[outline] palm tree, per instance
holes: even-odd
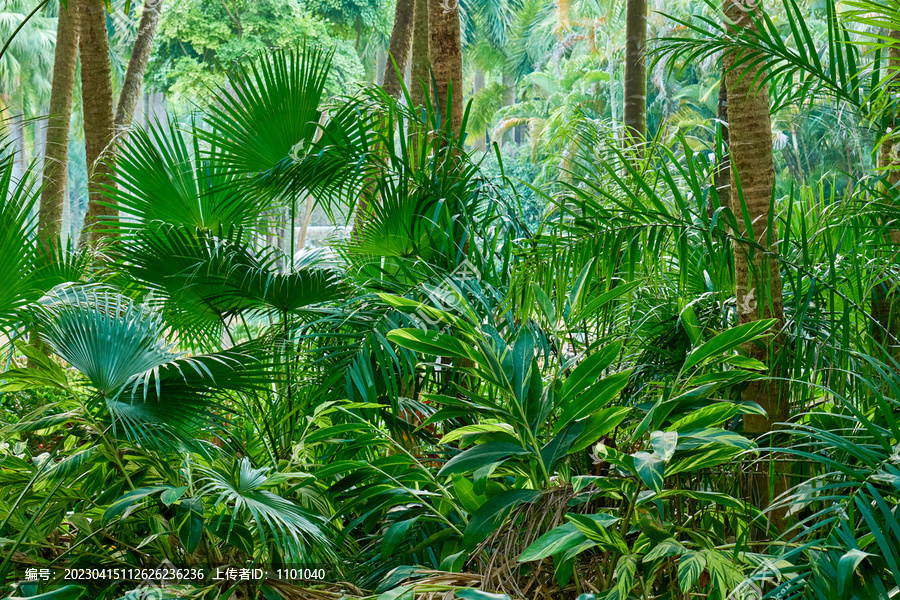
[[[447,123],[448,115],[451,131],[456,135],[460,134],[463,117],[463,87],[459,5],[458,0],[428,0],[428,7],[430,36],[429,53],[435,84],[436,102],[439,107],[443,126]]]
[[[430,63],[429,48],[430,42],[428,12],[428,0],[415,0],[411,55],[411,82],[410,93],[413,106],[423,106],[426,101],[426,91],[430,89]]]
[[[113,203],[104,197],[104,189],[112,184],[112,150],[115,128],[111,71],[107,25],[107,11],[103,0],[80,0],[78,16],[82,93],[87,100],[83,104],[83,110],[86,158],[89,177],[89,202],[82,232],[82,242],[88,239],[93,246],[111,233],[108,220],[119,213]]]
[[[772,205],[774,182],[774,162],[768,84],[757,84],[757,76],[762,68],[759,63],[742,63],[742,50],[726,51],[723,60],[728,108],[733,211],[740,227],[734,247],[736,296],[739,323],[742,324],[774,317],[780,330],[784,324],[782,288],[779,266],[770,253],[777,251],[777,233]],[[757,403],[766,411],[766,415],[745,415],[744,430],[751,436],[761,436],[771,433],[777,423],[786,421],[790,415],[786,388],[776,380],[779,372],[774,357],[778,354],[781,337],[777,336],[767,345],[754,345],[748,349],[751,355],[769,366],[771,378],[751,382],[742,392],[742,400]],[[762,11],[755,0],[724,0],[723,5],[724,16],[730,31],[755,28]],[[768,469],[764,468],[751,479],[761,487],[762,505],[766,506],[769,487]],[[776,495],[786,489],[784,477],[776,477],[775,486]],[[774,520],[778,528],[783,511]]]
[[[55,56],[49,110],[43,178],[40,206],[40,219],[39,236],[44,244],[60,236],[68,173],[68,158],[69,132],[74,88],[78,46],[77,15],[77,0],[69,0],[67,7],[60,3],[58,18]]]
[[[389,56],[384,70],[383,85],[384,91],[393,97],[399,97],[401,90],[400,80],[398,73],[402,76],[405,72],[411,49],[415,7],[415,0],[397,0],[394,21],[390,41]]]
[[[884,277],[885,281],[876,283],[873,295],[872,310],[875,321],[873,335],[876,342],[890,348],[890,353],[896,360],[900,360],[900,293],[897,288],[898,284],[894,277]],[[898,122],[895,115],[891,115],[888,120],[891,133],[882,142],[879,153],[879,168],[884,169],[886,197],[894,199],[898,193],[897,186],[900,181],[900,166],[898,162],[896,150],[900,145],[894,133]],[[889,44],[887,48],[888,60],[887,68],[892,88],[900,78],[900,29],[888,29],[887,41]],[[889,228],[885,241],[893,247],[888,252],[893,255],[900,246],[900,227],[895,224]]]
[[[647,19],[647,0],[626,0],[626,27],[624,87],[624,121],[627,146],[638,146],[645,141],[647,125],[646,115],[647,91],[646,57]]]
[[[131,123],[137,103],[140,98],[144,75],[150,56],[162,8],[163,0],[145,0],[136,36],[120,93],[116,108],[115,125],[117,132],[127,129]]]

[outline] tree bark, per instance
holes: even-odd
[[[875,287],[872,295],[873,337],[877,344],[885,349],[889,357],[900,362],[900,294],[900,283],[889,273],[885,273]],[[895,198],[898,191],[894,190],[900,182],[900,165],[894,148],[900,148],[900,141],[895,134],[898,123],[896,119],[891,119],[889,126],[892,132],[879,148],[878,169],[885,171],[884,191],[887,198]],[[895,78],[900,79],[900,75],[896,75],[900,66],[900,31],[891,30],[886,33],[892,42],[888,50],[888,69],[895,73]],[[894,257],[894,263],[900,248],[900,226],[892,224],[884,237],[884,243],[887,247],[887,258]]]
[[[134,44],[117,105],[115,119],[115,127],[117,134],[122,134],[130,127],[138,102],[141,98],[144,74],[151,54],[152,46],[158,26],[163,0],[146,0],[142,12],[137,35]]]
[[[383,89],[389,95],[395,98],[399,98],[401,94],[401,86],[397,71],[403,76],[405,72],[411,48],[414,17],[415,0],[397,0],[394,21],[390,42],[389,55],[385,67],[383,81]]]
[[[430,41],[429,29],[428,0],[414,0],[414,19],[412,39],[412,66],[410,94],[413,107],[425,105],[430,94],[431,83],[429,49]]]
[[[646,51],[647,27],[647,0],[626,0],[626,32],[624,74],[624,118],[626,147],[639,149],[646,140],[646,98],[647,94]]]
[[[769,366],[769,378],[749,383],[742,393],[742,400],[756,402],[767,412],[766,416],[744,415],[744,431],[751,437],[760,437],[774,432],[776,423],[785,421],[791,416],[786,387],[777,380],[781,375],[777,357],[783,344],[782,328],[784,323],[782,285],[778,262],[768,253],[777,251],[776,215],[770,215],[774,183],[774,170],[769,93],[766,85],[758,85],[757,76],[761,67],[739,65],[741,50],[730,50],[723,55],[727,94],[731,161],[732,165],[731,194],[733,209],[739,228],[734,246],[737,312],[740,324],[771,318],[776,319],[777,334],[767,344],[756,344],[747,348],[750,355]],[[769,465],[763,464],[750,477],[751,488],[747,493],[759,507],[768,506],[770,486],[776,497],[787,489],[787,471],[790,463],[776,458],[774,479],[770,476]],[[750,14],[761,14],[756,0],[724,0],[723,7],[729,30],[754,27]],[[785,510],[771,513],[771,521],[778,530],[784,529]],[[747,210],[752,230],[748,230],[742,211]]]
[[[79,45],[81,60],[82,95],[86,100],[83,104],[84,126],[89,198],[88,207],[82,232],[82,244],[87,237],[92,246],[114,234],[109,218],[117,216],[118,210],[103,193],[104,187],[114,185],[111,175],[113,167],[113,140],[115,128],[107,26],[106,21],[107,13],[103,0],[81,0],[78,4]]]
[[[428,7],[430,38],[429,53],[436,86],[437,104],[440,108],[442,126],[449,120],[450,128],[453,134],[460,135],[463,115],[463,95],[462,58],[458,0],[427,0]]]
[[[711,203],[708,208],[710,220],[715,209],[731,206],[731,163],[729,149],[728,104],[727,95],[726,75],[723,69],[720,85],[717,110],[717,118],[721,133],[722,143],[722,154],[721,161],[717,166],[714,176],[714,183],[718,196],[719,205],[714,207]]]
[[[60,3],[57,25],[57,34],[46,135],[45,155],[40,205],[38,237],[42,244],[55,243],[60,235],[67,188],[69,137],[78,47],[77,43],[78,37],[76,14],[78,0],[68,0],[68,9]]]

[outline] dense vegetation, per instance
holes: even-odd
[[[900,204],[896,108],[900,92],[900,4],[896,0],[667,3],[472,1],[429,12],[431,81],[417,77],[417,33],[410,22],[392,83],[349,85],[380,69],[369,47],[390,24],[391,9],[377,2],[172,0],[159,14],[138,77],[169,95],[171,113],[155,120],[115,116],[115,130],[94,128],[116,89],[127,114],[133,60],[118,76],[108,63],[119,43],[139,49],[147,24],[127,35],[110,25],[102,60],[91,60],[90,3],[113,24],[137,24],[131,5],[73,0],[34,13],[20,6],[0,66],[4,89],[23,96],[13,115],[0,163],[0,585],[4,597],[66,600],[155,598],[572,600],[893,598],[900,594]],[[87,145],[48,135],[43,167],[27,159],[27,100],[47,73],[33,50],[53,23],[71,50],[68,68],[57,49],[54,78],[69,72],[68,105]],[[349,231],[316,248],[304,240],[313,206]],[[80,161],[88,196],[79,205],[53,176]],[[61,225],[65,213],[88,212],[80,235]],[[78,6],[77,35],[64,38],[66,11]],[[433,48],[453,46],[451,19],[459,55],[438,57]],[[623,37],[635,28],[634,15],[649,41]],[[398,8],[390,48],[403,22]]]

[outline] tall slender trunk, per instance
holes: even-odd
[[[430,93],[431,85],[429,50],[430,40],[429,29],[428,0],[414,0],[414,18],[412,38],[412,65],[410,94],[413,106],[421,106],[426,104],[426,99]]]
[[[729,151],[728,105],[727,94],[726,75],[723,69],[720,85],[717,110],[717,121],[721,132],[722,146],[722,156],[714,174],[714,184],[717,191],[719,206],[708,206],[710,220],[715,209],[731,206],[731,161]]]
[[[158,26],[163,0],[146,0],[142,12],[137,34],[117,104],[115,118],[115,126],[117,135],[121,134],[130,127],[138,102],[141,98],[144,74],[151,54],[152,46]]]
[[[57,25],[57,34],[48,118],[46,128],[46,139],[38,235],[43,244],[51,243],[60,235],[67,188],[69,137],[78,47],[77,42],[76,0],[68,0],[68,8],[60,4]]]
[[[442,123],[447,122],[448,114],[451,131],[458,136],[461,132],[463,113],[463,98],[462,55],[460,33],[459,4],[454,0],[427,0],[428,7],[430,38],[429,53],[436,86],[436,103],[440,108]]]
[[[384,91],[392,97],[399,98],[401,94],[400,80],[397,74],[398,70],[401,76],[405,73],[411,47],[414,17],[415,0],[397,0],[389,51],[384,71],[383,84]]]
[[[624,118],[626,147],[640,147],[646,140],[647,127],[646,118],[647,75],[646,68],[647,13],[647,0],[626,0],[626,32],[624,74]]]
[[[85,145],[88,176],[89,201],[82,232],[82,243],[87,237],[93,246],[113,233],[109,218],[117,216],[118,210],[103,193],[104,186],[112,186],[114,119],[106,8],[103,0],[80,0],[78,16],[82,93],[86,100],[83,105]]]
[[[744,66],[740,62],[740,50],[726,51],[723,57],[726,80],[732,174],[732,203],[739,227],[734,248],[735,260],[736,296],[739,324],[774,317],[779,332],[769,342],[748,347],[749,354],[769,366],[769,378],[752,382],[742,391],[742,400],[756,402],[767,412],[766,416],[744,415],[744,430],[750,437],[760,437],[773,432],[778,422],[786,421],[790,415],[789,400],[786,387],[777,380],[781,374],[778,357],[783,346],[783,336],[780,332],[784,323],[782,287],[779,265],[768,252],[777,250],[777,221],[770,211],[774,185],[774,163],[768,86],[756,83],[761,65]],[[770,487],[778,495],[787,489],[787,461],[775,459],[775,478],[770,476],[769,465],[762,465],[750,477],[748,495],[761,507],[768,506]],[[754,27],[750,14],[761,14],[756,0],[723,0],[724,15],[730,29]],[[785,511],[776,511],[770,517],[777,530],[784,527]],[[742,215],[745,209],[749,217],[751,231]]]
[[[900,362],[900,282],[890,274],[885,274],[876,285],[872,296],[873,330],[873,338],[878,345],[885,348],[889,356]],[[885,170],[885,192],[888,198],[895,199],[900,192],[896,187],[900,181],[900,164],[894,150],[900,145],[900,141],[893,132],[882,144],[879,150],[878,165],[880,169]],[[886,33],[891,43],[888,52],[888,69],[895,73],[895,78],[900,79],[900,42],[900,30],[890,30]],[[889,228],[884,237],[884,243],[887,249],[886,254],[895,264],[900,250],[900,226],[895,224]],[[892,132],[896,131],[898,124],[897,119],[891,119],[889,126]]]

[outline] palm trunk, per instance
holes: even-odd
[[[647,0],[626,0],[626,31],[624,77],[624,109],[623,116],[625,128],[626,147],[640,147],[646,140],[646,98],[647,92],[646,79]]]
[[[397,0],[394,20],[390,43],[389,54],[384,71],[383,84],[384,91],[389,95],[395,98],[399,98],[401,94],[400,80],[397,74],[398,70],[401,75],[405,73],[411,47],[414,17],[415,0]]]
[[[60,4],[57,25],[57,33],[49,112],[46,130],[46,145],[40,205],[40,212],[38,236],[42,244],[53,243],[61,233],[63,212],[67,188],[69,136],[77,57],[77,41],[76,0],[68,0],[68,9]]]
[[[463,97],[462,58],[460,31],[459,8],[458,2],[443,0],[427,0],[429,19],[430,38],[429,53],[436,85],[437,104],[440,108],[442,124],[449,121],[451,131],[456,135],[460,135],[463,115]]]
[[[770,212],[774,183],[774,163],[768,86],[756,84],[760,65],[733,67],[741,59],[739,50],[727,51],[723,57],[726,80],[732,174],[731,198],[739,229],[734,248],[735,260],[736,297],[739,324],[774,317],[779,332],[784,324],[782,289],[779,265],[768,252],[777,250],[776,218]],[[748,347],[749,354],[769,365],[769,378],[752,382],[742,391],[742,400],[759,404],[766,412],[766,416],[744,415],[744,431],[751,437],[760,437],[774,432],[776,423],[785,421],[791,416],[786,389],[777,379],[781,374],[777,359],[783,342],[779,333],[768,343]],[[774,481],[766,464],[751,474],[749,496],[761,507],[768,506],[770,488],[778,495],[787,489],[786,462],[777,459]],[[750,15],[760,13],[756,0],[724,0],[724,13],[730,29],[754,27]],[[777,529],[783,529],[785,511],[778,511],[770,518]],[[748,230],[742,211],[747,210],[752,230]]]
[[[888,355],[895,360],[900,361],[900,296],[899,283],[892,277],[884,275],[873,291],[872,304],[873,322],[873,338],[878,345],[886,350]],[[886,188],[895,188],[900,182],[900,167],[893,150],[900,142],[893,134],[883,142],[879,150],[878,167],[885,171],[885,193],[888,198],[893,198],[895,193]],[[886,32],[892,43],[888,51],[888,70],[896,74],[900,68],[900,31],[892,30]],[[884,240],[888,257],[894,257],[893,262],[900,251],[900,227],[894,224],[889,227]],[[893,119],[889,125],[892,132],[896,130],[898,122]]]
[[[719,91],[717,114],[718,125],[721,131],[722,149],[723,154],[714,174],[714,184],[718,194],[719,206],[708,206],[709,218],[712,219],[714,210],[721,207],[731,207],[731,164],[729,152],[728,104],[727,97],[726,75],[723,70]]]
[[[136,38],[134,44],[117,105],[115,119],[115,127],[117,134],[123,133],[130,127],[138,102],[141,97],[143,79],[150,56],[153,42],[158,26],[163,0],[146,0],[143,9]]]
[[[413,106],[420,106],[425,105],[427,96],[426,89],[430,94],[431,86],[429,48],[430,42],[428,12],[428,0],[414,0],[414,19],[412,39],[412,70],[411,75],[412,79],[410,93]]]
[[[114,234],[109,221],[119,213],[111,199],[105,197],[103,191],[106,186],[112,186],[114,117],[110,59],[106,19],[107,13],[103,0],[80,0],[79,5],[79,44],[81,61],[82,96],[87,100],[83,104],[84,126],[87,169],[89,178],[89,201],[82,232],[82,244],[88,237],[92,246]]]

